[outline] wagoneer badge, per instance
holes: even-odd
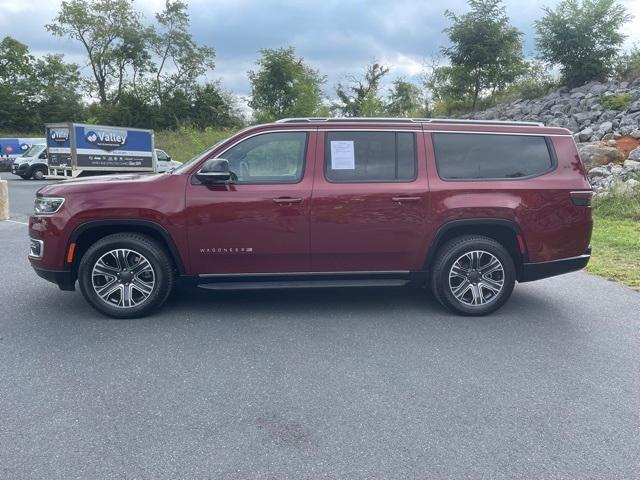
[[[208,248],[200,249],[200,254],[225,254],[246,253],[252,253],[254,248],[250,247],[215,247],[213,248]]]

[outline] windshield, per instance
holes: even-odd
[[[44,147],[43,145],[39,145],[35,144],[36,145],[32,145],[21,155],[24,157],[32,157],[37,156]]]
[[[220,145],[225,142],[232,137],[228,137],[223,139],[212,146],[202,151],[195,156],[191,159],[179,166],[172,170],[171,173],[176,174],[184,172],[187,169],[194,163],[200,160],[206,156]]]

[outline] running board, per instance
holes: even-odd
[[[276,281],[246,281],[220,282],[199,284],[198,287],[211,290],[251,290],[274,289],[318,288],[333,288],[356,287],[397,287],[406,285],[410,281],[409,279],[387,278],[381,279],[356,279],[298,280],[288,281],[284,280]]]

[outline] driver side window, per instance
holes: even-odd
[[[307,141],[307,132],[274,132],[262,134],[246,139],[220,155],[220,157],[229,161],[229,168],[237,177],[237,184],[268,184],[297,183],[302,180]]]

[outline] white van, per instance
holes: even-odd
[[[38,143],[32,145],[25,151],[23,155],[16,157],[11,169],[12,173],[19,176],[24,179],[28,179],[43,180],[48,173],[48,161],[47,148],[45,143]]]

